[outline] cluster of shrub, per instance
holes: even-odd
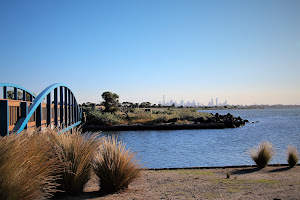
[[[186,109],[188,108],[180,109],[174,109],[158,110],[146,111],[142,109],[137,108],[133,109],[129,112],[129,111],[125,113],[123,112],[110,113],[97,110],[89,108],[85,108],[84,111],[87,117],[87,124],[102,125],[130,124],[148,124],[171,123],[196,123],[199,118],[205,121],[210,119],[214,117],[214,115],[207,113],[201,113],[194,109]]]
[[[262,143],[257,146],[257,147],[250,149],[250,155],[253,160],[257,165],[257,167],[262,168],[263,168],[271,161],[272,157],[276,155],[276,153],[272,144],[268,142],[262,142]],[[289,145],[286,152],[287,156],[287,161],[289,165],[291,168],[298,164],[299,159],[299,156],[297,150],[298,149],[294,147]]]
[[[113,137],[103,138],[96,133],[92,134],[82,134],[80,130],[72,130],[72,135],[69,131],[59,135],[57,130],[48,129],[43,131],[23,132],[17,135],[13,134],[0,138],[0,200],[35,199],[46,199],[63,192],[68,194],[77,195],[83,192],[84,186],[90,178],[92,172],[99,177],[100,192],[109,193],[128,188],[128,184],[139,176],[141,171],[139,161],[135,159],[135,154],[125,149],[125,145]]]

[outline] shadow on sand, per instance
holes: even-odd
[[[231,174],[244,174],[253,173],[261,170],[265,168],[253,167],[255,168],[249,168],[241,169],[231,172]],[[287,166],[287,167],[272,169],[274,170],[268,170],[271,168],[267,168],[267,171],[271,173],[282,172],[287,171],[291,169],[291,167]]]
[[[53,197],[51,198],[54,200],[79,200],[83,199],[90,200],[95,199],[100,197],[104,197],[108,195],[110,195],[110,193],[105,193],[98,191],[93,191],[89,192],[83,192],[82,194],[78,195],[72,195],[65,193],[61,193],[57,194]]]
[[[291,169],[291,167],[287,166],[289,167],[287,167],[276,169],[270,171],[271,173],[276,172],[282,172],[287,171]]]
[[[254,167],[256,168],[251,168],[241,169],[231,172],[231,174],[244,174],[253,173],[262,169],[263,168]]]

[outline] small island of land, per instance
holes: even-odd
[[[247,121],[239,117],[235,117],[230,114],[224,115],[198,112],[197,109],[187,108],[169,108],[165,109],[161,108],[133,108],[124,112],[120,111],[113,113],[108,113],[92,107],[85,107],[86,118],[86,122],[82,129],[86,131],[118,131],[141,130],[169,130],[192,129],[213,129],[234,128],[244,126]]]
[[[226,115],[199,112],[197,108],[178,108],[173,105],[172,106],[164,107],[153,105],[149,102],[136,103],[128,102],[119,103],[117,94],[107,91],[102,94],[103,102],[99,104],[96,104],[88,102],[81,105],[84,113],[84,126],[82,127],[84,131],[123,131],[146,130],[169,130],[192,129],[213,129],[234,128],[244,126],[248,120],[241,119],[240,117],[234,117],[229,113]]]

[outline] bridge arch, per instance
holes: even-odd
[[[18,100],[18,94],[17,90],[19,89],[23,91],[23,96],[22,100],[25,101],[26,101],[26,94],[27,92],[30,96],[30,101],[33,101],[33,97],[34,98],[37,96],[25,88],[21,86],[15,84],[7,83],[0,83],[0,87],[3,87],[3,99],[7,99],[7,87],[11,87],[14,88],[14,100]]]
[[[21,86],[17,86],[13,84],[8,84],[4,83],[0,85],[0,86],[7,87],[12,87],[16,88],[21,89],[25,91],[34,97],[34,101],[26,101],[26,98],[23,98],[23,101],[14,100],[14,103],[20,103],[21,113],[18,120],[14,125],[13,129],[9,128],[9,106],[10,100],[8,100],[6,95],[2,96],[7,99],[0,100],[0,111],[7,111],[2,113],[1,118],[6,120],[5,123],[0,123],[0,131],[1,135],[5,135],[11,132],[20,133],[22,130],[27,129],[29,124],[31,128],[42,127],[48,126],[52,127],[53,125],[59,127],[64,131],[74,127],[81,123],[82,114],[82,110],[79,106],[73,92],[66,84],[60,83],[55,83],[51,85],[46,88],[37,96],[36,96]],[[53,92],[54,94],[53,98],[50,97]],[[45,99],[46,99],[46,103],[43,103]],[[32,125],[33,121],[36,123]],[[3,88],[3,92],[4,90],[7,88]]]

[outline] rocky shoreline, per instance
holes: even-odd
[[[177,123],[178,119],[176,118],[170,119],[167,123],[155,124],[138,124],[130,125],[132,124],[126,125],[102,125],[90,124],[86,124],[82,127],[83,131],[126,131],[149,130],[177,130],[200,129],[214,129],[235,128],[244,126],[246,122],[250,122],[239,117],[235,117],[229,113],[226,115],[219,115],[217,112],[213,117],[205,119],[201,117],[192,120],[187,124],[181,124]]]

